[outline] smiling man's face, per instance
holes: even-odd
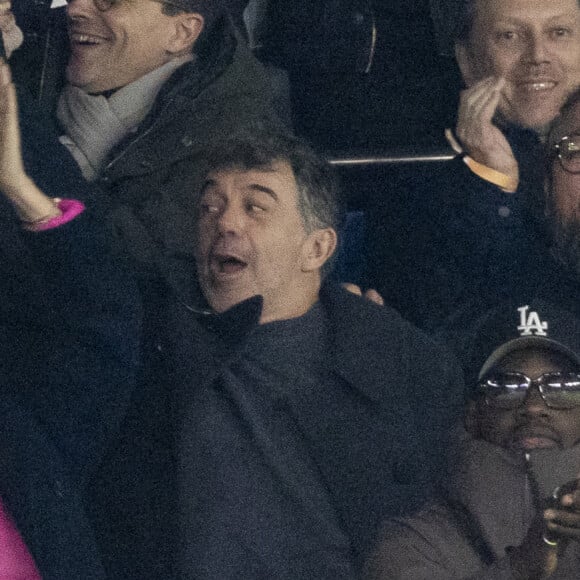
[[[501,117],[510,122],[523,127],[542,128],[553,120],[569,94],[580,85],[580,8],[577,0],[475,0],[475,9],[472,30],[466,43],[460,43],[457,48],[457,57],[466,84],[470,86],[487,77],[504,78],[506,82],[498,107]]]
[[[319,264],[313,257],[317,251],[317,236],[322,230],[307,233],[299,207],[297,184],[291,166],[286,162],[275,162],[268,168],[248,170],[232,168],[209,173],[199,205],[196,258],[200,286],[207,300],[215,311],[222,312],[254,295],[261,295],[265,299],[261,322],[291,318],[304,314],[317,300],[321,277]]]
[[[69,83],[90,93],[96,93],[125,86],[161,66],[179,54],[183,47],[179,33],[184,33],[186,29],[178,27],[185,15],[170,16],[163,13],[163,3],[150,0],[121,0],[105,11],[99,11],[92,0],[71,0],[67,7],[68,28],[71,44],[71,53],[66,72]],[[198,21],[200,33],[204,20],[200,17]]]
[[[547,407],[536,387],[532,387],[520,407],[513,409],[500,409],[487,406],[483,398],[470,402],[468,413],[468,428],[476,437],[506,448],[527,451],[543,448],[569,448],[580,442],[580,407],[569,409],[556,409]],[[558,352],[535,348],[528,348],[508,354],[492,370],[498,373],[521,373],[534,380],[544,373],[561,372],[578,372],[578,368],[571,359]]]

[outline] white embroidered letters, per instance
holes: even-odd
[[[541,336],[547,336],[548,323],[545,321],[541,321],[539,315],[536,311],[532,311],[528,312],[530,306],[525,306],[518,308],[520,315],[520,324],[517,328],[522,336],[530,336],[534,335]]]

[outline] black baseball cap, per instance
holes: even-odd
[[[560,352],[569,358],[580,367],[580,320],[569,312],[551,304],[540,301],[532,301],[528,303],[506,303],[489,311],[474,325],[466,370],[466,381],[468,386],[472,386],[510,353],[530,347],[538,346]]]

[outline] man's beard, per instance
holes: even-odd
[[[553,215],[549,217],[552,242],[551,248],[553,256],[564,267],[566,271],[580,279],[580,220],[571,220],[565,221],[557,215]]]

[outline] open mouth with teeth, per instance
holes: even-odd
[[[519,87],[522,90],[531,93],[542,93],[547,92],[552,90],[556,87],[556,83],[553,81],[540,81],[536,82],[525,82],[520,84]]]
[[[103,39],[99,37],[87,34],[73,33],[70,38],[71,38],[71,44],[85,46],[93,46],[98,45],[103,43]]]

